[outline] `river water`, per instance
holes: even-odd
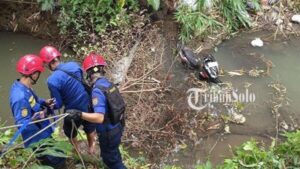
[[[12,124],[14,123],[12,115],[9,104],[10,87],[15,80],[20,77],[16,70],[16,63],[20,57],[26,54],[37,54],[42,47],[48,43],[47,41],[38,39],[31,36],[17,33],[5,32],[0,32],[0,56],[1,60],[0,65],[0,114],[1,123],[6,122],[8,124]],[[41,74],[40,78],[36,85],[32,88],[36,91],[37,95],[43,98],[48,98],[49,94],[48,89],[46,85],[46,78],[49,73],[46,69],[45,72]]]
[[[282,106],[279,110],[280,114],[280,121],[284,121],[289,127],[289,131],[299,126],[300,106],[298,102],[300,99],[300,94],[298,86],[300,82],[300,68],[298,65],[300,62],[300,37],[294,37],[287,38],[280,37],[275,40],[273,35],[269,32],[252,32],[250,33],[242,33],[235,37],[222,43],[211,52],[217,59],[221,68],[225,72],[221,79],[224,83],[231,83],[237,93],[246,93],[246,90],[255,95],[255,101],[252,103],[245,103],[242,113],[246,118],[245,124],[229,124],[230,134],[219,133],[200,140],[198,145],[188,145],[188,148],[174,152],[171,156],[167,158],[167,164],[176,164],[185,168],[193,168],[198,163],[202,163],[209,159],[214,165],[221,164],[226,157],[232,156],[232,152],[231,148],[235,147],[250,139],[255,139],[266,144],[270,144],[272,136],[274,139],[277,133],[276,126],[276,120],[271,110],[273,101],[274,90],[268,86],[276,82],[284,85],[287,89],[287,99],[290,104]],[[175,81],[183,81],[190,72],[186,70],[179,63],[174,65]],[[257,77],[248,76],[248,72],[253,69],[264,69],[266,73],[266,63],[273,66],[270,70],[270,74]],[[257,37],[261,38],[264,42],[263,48],[251,47],[250,42]],[[235,70],[244,70],[243,76],[230,76],[227,72],[233,71],[238,72]],[[185,84],[181,83],[182,87]]]

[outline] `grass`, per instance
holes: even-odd
[[[187,6],[184,6],[180,8],[180,9],[175,15],[176,21],[181,24],[181,28],[180,39],[184,41],[190,40],[191,38],[195,36],[199,36],[210,33],[215,30],[219,29],[224,26],[214,18],[212,16],[204,15],[206,14],[200,11],[194,11]]]
[[[229,32],[234,32],[241,28],[250,28],[252,25],[252,21],[250,16],[247,11],[246,4],[246,0],[199,0],[197,2],[197,7],[195,10],[188,6],[183,4],[180,6],[175,14],[175,18],[177,22],[181,25],[180,39],[183,41],[187,41],[193,38],[198,36],[205,37],[209,34],[220,31],[222,29]],[[258,0],[253,0],[256,10],[259,10],[259,4]],[[212,4],[212,6],[208,8],[206,4]]]
[[[300,168],[300,130],[294,132],[288,132],[284,134],[286,140],[280,144],[276,145],[276,141],[274,139],[271,145],[267,149],[265,146],[254,140],[247,141],[238,147],[233,150],[233,158],[225,159],[222,165],[220,165],[213,167],[210,161],[208,161],[204,164],[195,166],[196,169],[211,169],[215,168],[220,169],[230,169],[253,168],[269,169],[294,168]],[[181,169],[181,167],[175,166],[167,166],[163,169]]]

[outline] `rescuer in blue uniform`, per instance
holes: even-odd
[[[40,57],[47,66],[52,72],[47,81],[48,87],[50,91],[51,97],[55,98],[56,102],[53,109],[60,109],[63,105],[66,111],[70,109],[76,109],[81,111],[88,112],[90,105],[90,97],[85,88],[82,82],[84,81],[83,76],[83,72],[81,68],[78,63],[74,62],[70,62],[62,63],[60,61],[61,53],[55,48],[51,46],[46,46],[41,49],[40,53]],[[94,153],[96,131],[95,133],[95,124],[86,121],[81,119],[75,120],[69,119],[67,116],[64,120],[64,124],[63,127],[65,135],[70,139],[70,141],[78,151],[78,142],[76,138],[77,134],[76,128],[79,128],[81,124],[84,126],[84,130],[87,135],[88,142],[89,146],[88,153]],[[76,125],[76,127],[72,125]]]
[[[122,169],[126,168],[122,161],[121,155],[119,149],[120,144],[124,126],[119,122],[113,124],[107,119],[109,111],[107,98],[106,97],[102,90],[97,87],[98,86],[109,87],[113,84],[105,78],[104,73],[103,67],[107,65],[103,57],[95,53],[91,53],[84,59],[83,64],[83,68],[87,73],[88,79],[93,86],[92,93],[92,101],[94,113],[81,112],[77,110],[72,110],[66,111],[71,114],[69,114],[70,118],[78,119],[83,119],[90,122],[97,123],[97,133],[99,138],[99,142],[101,153],[102,158],[104,163],[111,169]]]
[[[42,60],[37,56],[30,54],[24,56],[18,61],[17,66],[17,72],[21,73],[21,78],[15,81],[12,86],[10,93],[10,105],[13,115],[16,124],[23,124],[29,121],[35,120],[40,118],[44,118],[46,114],[45,110],[42,106],[53,106],[54,100],[52,99],[46,99],[48,100],[41,99],[33,92],[32,87],[39,80],[40,73],[44,71],[43,64]],[[28,125],[20,132],[24,141],[38,132],[50,124],[50,120],[48,120],[37,123]],[[55,168],[63,167],[65,160],[64,158],[55,157],[53,156],[45,155],[45,156],[38,158],[42,164],[51,166]],[[36,136],[24,143],[25,148],[26,147],[43,139],[50,138],[53,131],[51,127],[50,127]]]

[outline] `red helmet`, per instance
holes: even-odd
[[[52,60],[61,56],[61,53],[55,48],[51,46],[44,46],[40,51],[39,55],[42,60],[44,61],[42,62],[49,63],[52,61]]]
[[[17,69],[16,67],[17,72],[18,72],[25,75],[30,75],[37,71],[42,72],[44,71],[43,62],[38,56],[32,54],[28,54],[22,57],[21,57],[17,63]]]
[[[100,55],[96,53],[93,52],[91,53],[87,56],[85,58],[82,65],[83,65],[84,72],[85,71],[86,71],[91,68],[97,66],[106,66],[107,64],[104,58]]]

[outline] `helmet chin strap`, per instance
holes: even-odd
[[[38,77],[35,79],[32,78],[32,74],[30,75],[29,76],[29,77],[32,81],[32,85],[35,85],[37,82],[40,76],[40,71],[38,74]]]
[[[56,70],[51,68],[53,67],[50,65],[50,64],[50,63],[47,65],[49,70],[52,71]]]
[[[59,63],[55,63],[61,61],[57,58],[53,59],[49,64],[48,62],[47,66],[50,71],[55,71],[57,66]],[[50,66],[53,65],[55,66]]]
[[[104,70],[102,66],[99,66],[92,68],[87,71],[87,78],[93,85],[96,81],[96,80],[102,77],[104,77],[106,72]]]

